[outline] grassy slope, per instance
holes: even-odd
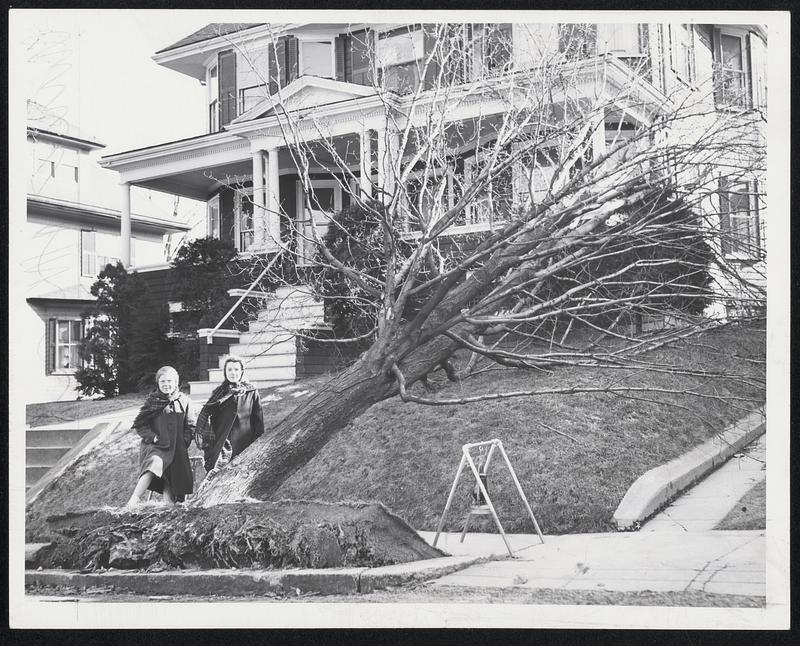
[[[444,407],[421,406],[394,399],[378,403],[328,443],[312,462],[292,476],[279,490],[277,496],[297,498],[380,500],[418,529],[435,529],[458,465],[462,443],[500,438],[545,534],[611,530],[610,517],[629,486],[642,473],[677,456],[705,440],[756,405],[673,395],[661,397],[689,409],[603,394],[584,394],[569,396],[539,396]],[[725,373],[763,374],[763,365],[739,358],[764,359],[764,333],[736,328],[712,333],[656,353],[661,361]],[[622,378],[621,371],[564,368],[551,375],[518,370],[502,370],[478,376],[462,385],[445,385],[437,395],[444,397],[475,393],[488,389],[499,391],[601,383],[600,377]],[[493,463],[489,490],[507,532],[532,532],[532,526],[502,462]],[[706,392],[733,393],[759,400],[764,392],[729,380],[712,380],[674,375],[642,373],[629,376],[630,383],[668,388],[684,388]],[[445,527],[459,530],[468,509],[471,482],[463,476]],[[541,422],[576,438],[576,442],[542,426]],[[490,517],[485,517],[484,528],[491,531]]]
[[[728,514],[715,528],[719,530],[753,530],[766,528],[766,481],[762,481],[749,490]]]
[[[296,473],[279,490],[276,497],[330,500],[379,500],[418,529],[435,529],[459,461],[461,443],[496,437],[502,440],[544,532],[555,533],[610,530],[610,517],[630,484],[645,471],[680,454],[711,436],[763,398],[763,391],[727,380],[708,380],[664,374],[639,374],[628,377],[639,386],[684,387],[723,394],[731,391],[755,400],[750,404],[675,396],[668,397],[690,410],[603,394],[529,397],[456,406],[434,407],[406,404],[395,398],[376,405],[335,436],[310,463]],[[138,436],[122,428],[96,451],[78,461],[55,486],[43,492],[31,509],[29,519],[66,510],[122,504],[130,494],[137,476]],[[657,352],[661,360],[703,369],[763,375],[763,364],[745,359],[764,360],[764,333],[733,327]],[[501,370],[480,375],[460,385],[443,383],[438,395],[444,397],[474,393],[484,389],[507,390],[599,383],[600,373],[622,379],[621,372],[569,368],[548,375],[520,370]],[[502,463],[495,462],[490,475],[490,491],[507,531],[531,531],[530,523]],[[285,388],[262,391],[266,421],[276,423],[327,379],[322,377]],[[451,529],[460,526],[466,510],[471,485],[463,478],[447,523]],[[577,442],[541,426],[540,422],[573,436]]]

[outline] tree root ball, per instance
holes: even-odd
[[[330,503],[305,501],[231,503],[208,507],[144,507],[137,509],[105,509],[49,517],[37,541],[52,543],[37,554],[34,566],[92,571],[109,568],[158,570],[173,568],[211,569],[216,568],[252,568],[271,569],[292,567],[321,568],[354,566],[373,567],[443,556],[442,552],[426,544],[408,524],[379,503]]]

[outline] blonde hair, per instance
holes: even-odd
[[[177,370],[173,367],[168,365],[161,367],[156,373],[155,378],[156,384],[162,376],[166,374],[170,374],[174,376],[177,383],[179,380],[179,376]]]

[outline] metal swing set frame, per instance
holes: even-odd
[[[465,466],[469,466],[475,478],[477,486],[485,501],[486,505],[473,505],[468,513],[461,536],[461,542],[463,542],[472,515],[482,515],[490,513],[502,537],[510,556],[514,556],[513,550],[506,535],[482,478],[486,476],[494,452],[497,448],[504,459],[518,492],[531,519],[541,542],[545,542],[541,531],[501,441],[496,439],[479,442],[464,444],[462,448],[462,457],[433,541],[433,546],[436,546],[454,497],[457,486]],[[490,447],[485,461],[479,470],[470,452],[473,448],[482,448],[486,446]]]

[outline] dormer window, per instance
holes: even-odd
[[[334,45],[332,39],[312,39],[306,40],[301,37],[299,41],[300,75],[315,76],[325,78],[335,78],[335,62]]]

